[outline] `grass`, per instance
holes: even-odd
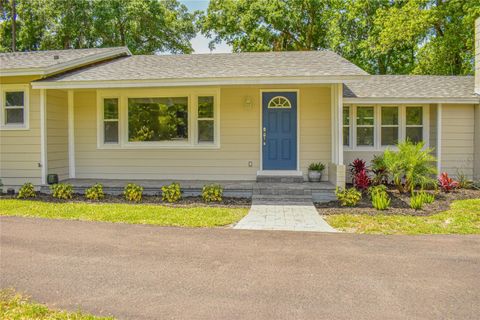
[[[70,312],[52,310],[44,305],[32,302],[18,294],[14,293],[13,290],[2,290],[0,293],[0,319],[10,320],[17,319],[54,320],[100,320],[115,319],[110,317],[96,317],[91,315],[87,315],[80,312],[68,313]]]
[[[450,209],[447,211],[429,216],[419,216],[389,215],[381,214],[373,216],[369,215],[356,215],[350,214],[332,215],[326,217],[328,223],[338,230],[350,232],[370,234],[470,234],[480,234],[480,199],[472,199],[468,200],[458,200],[453,202]]]
[[[149,224],[165,226],[200,227],[211,227],[228,225],[238,221],[247,214],[248,209],[244,208],[210,207],[170,207],[158,205],[144,204],[134,204],[82,203],[76,202],[54,203],[27,200],[8,199],[4,200],[0,200],[0,216],[17,216],[62,219],[90,221],[120,222],[134,224]]]

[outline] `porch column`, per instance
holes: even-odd
[[[47,165],[47,135],[46,114],[47,110],[46,95],[46,89],[40,89],[40,154],[41,158],[40,162],[41,170],[41,181],[42,185],[46,184],[46,178],[48,170]]]
[[[331,158],[331,162],[328,167],[328,171],[329,181],[336,186],[343,188],[345,187],[345,167],[343,163],[343,83],[338,84],[333,84],[331,88],[331,137],[332,135],[331,146],[332,153]]]
[[[443,105],[438,103],[437,108],[437,124],[436,122],[437,128],[436,146],[437,150],[437,169],[439,176],[441,173],[442,168],[441,164],[442,146],[442,117],[443,117],[442,113]]]
[[[73,179],[76,176],[75,171],[75,153],[74,130],[74,94],[73,90],[68,90],[68,148],[69,170],[69,178]]]

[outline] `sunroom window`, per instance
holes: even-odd
[[[383,106],[385,107],[381,107],[381,146],[392,146],[397,144],[399,140],[399,107],[387,107]]]
[[[188,97],[171,97],[163,98],[128,98],[128,142],[184,141],[188,141]]]
[[[374,116],[374,107],[357,107],[357,115],[356,119],[357,129],[356,135],[357,133],[356,146],[374,146],[375,117]]]
[[[7,127],[8,125],[15,126],[20,126],[24,125],[25,121],[25,95],[24,91],[4,91],[4,123]]]
[[[417,143],[423,140],[423,107],[406,107],[406,139],[411,141]]]
[[[198,96],[198,113],[197,117],[198,125],[198,143],[214,143],[214,96]]]

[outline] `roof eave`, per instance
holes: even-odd
[[[0,76],[20,76],[37,75],[45,77],[53,75],[58,73],[67,71],[72,69],[81,67],[86,65],[91,64],[104,60],[124,55],[132,55],[130,51],[127,47],[119,47],[106,52],[76,59],[66,62],[54,65],[44,68],[28,68],[6,69],[0,69]]]
[[[354,98],[350,97],[344,97],[342,101],[346,104],[393,104],[397,103],[401,104],[422,103],[422,104],[429,103],[434,103],[467,104],[476,104],[480,103],[480,97],[475,97],[470,97],[407,97],[358,97]]]
[[[227,85],[260,85],[283,84],[325,84],[342,83],[349,81],[361,80],[368,76],[362,75],[350,75],[348,76],[327,76],[315,77],[311,76],[299,77],[248,77],[226,78],[196,78],[174,79],[140,80],[126,80],[104,81],[99,80],[91,81],[52,81],[40,80],[32,83],[33,89],[84,89],[107,88],[145,87],[162,87],[185,86],[204,86]]]

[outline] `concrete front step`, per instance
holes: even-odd
[[[283,176],[269,175],[257,175],[257,182],[281,183],[300,183],[304,182],[304,179],[302,175],[287,175]]]
[[[311,195],[258,195],[256,194],[252,196],[252,203],[266,203],[270,204],[289,203],[310,203],[310,205],[313,201]]]

